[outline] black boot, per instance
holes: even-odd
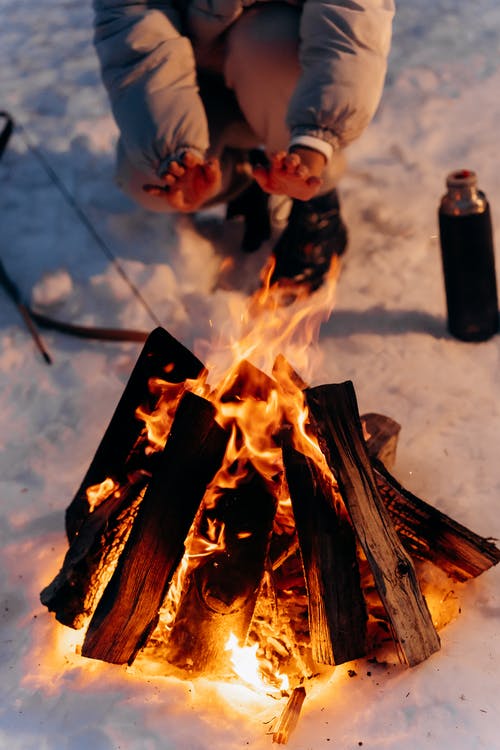
[[[347,247],[347,230],[341,217],[337,192],[335,189],[326,194],[307,201],[293,200],[287,226],[282,233],[273,251],[276,263],[271,279],[271,283],[279,282],[283,286],[300,286],[311,293],[319,288],[329,270],[333,257],[342,255]]]
[[[253,182],[232,200],[227,203],[226,218],[230,219],[239,216],[243,217],[244,223],[244,233],[241,248],[244,252],[250,253],[259,249],[263,242],[271,237],[271,225],[268,207],[269,195],[261,189],[257,182]]]

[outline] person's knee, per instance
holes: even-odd
[[[296,52],[299,36],[300,13],[298,9],[285,3],[271,3],[257,6],[253,5],[243,13],[231,28],[228,37],[227,52],[236,55],[240,52],[243,57],[256,52],[274,56],[278,56],[277,48],[286,47]],[[258,63],[261,58],[260,53],[254,62]]]
[[[268,79],[262,79],[263,70],[273,78],[298,76],[300,70],[298,60],[299,23],[300,17],[298,9],[285,3],[254,5],[244,12],[230,30],[227,40],[225,64],[225,76],[231,88],[236,88],[241,77],[254,78],[265,87]]]
[[[227,86],[233,90],[245,118],[262,143],[270,150],[285,149],[289,139],[289,133],[285,122],[289,101],[300,75],[300,66],[298,58],[299,28],[300,13],[297,8],[280,3],[272,4],[266,3],[246,10],[231,29],[228,35],[224,74]]]

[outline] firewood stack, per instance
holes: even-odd
[[[60,622],[72,628],[87,626],[82,655],[118,664],[132,663],[141,649],[162,639],[161,656],[172,666],[195,673],[225,674],[230,668],[226,642],[233,633],[241,644],[264,628],[277,649],[292,652],[303,673],[314,671],[314,663],[336,665],[367,655],[371,646],[370,629],[376,609],[403,662],[413,667],[437,651],[441,645],[415,571],[422,560],[437,566],[455,581],[465,581],[478,575],[500,561],[500,550],[488,539],[480,537],[402,487],[390,474],[399,426],[390,418],[371,414],[360,419],[352,382],[308,388],[289,367],[288,374],[301,388],[309,413],[308,433],[319,444],[327,471],[297,447],[293,424],[287,416],[273,438],[282,455],[281,484],[287,487],[293,511],[286,522],[279,521],[278,499],[272,485],[249,460],[242,479],[230,487],[217,487],[217,476],[230,440],[230,432],[217,421],[217,407],[188,388],[204,370],[202,363],[160,327],[150,334],[88,471],[65,515],[69,546],[61,570],[41,594],[41,600]],[[223,399],[239,401],[248,397],[248,376],[259,382],[250,397],[265,400],[271,391],[280,391],[278,368],[269,377],[243,361]],[[172,582],[184,557],[187,538],[196,535],[214,549],[186,568],[168,628],[161,628],[160,613],[172,591]],[[139,410],[166,413],[162,450],[152,450]],[[309,643],[309,666],[302,646]],[[287,634],[280,647],[278,632]],[[211,486],[210,503],[204,497]]]

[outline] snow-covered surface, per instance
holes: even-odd
[[[386,92],[374,123],[349,153],[350,169],[340,188],[351,240],[331,317],[321,326],[313,384],[353,379],[361,410],[388,414],[403,424],[395,473],[407,487],[482,535],[499,537],[500,464],[498,460],[500,337],[479,345],[459,343],[447,336],[435,212],[448,170],[464,167],[475,169],[492,204],[496,235],[500,237],[500,171],[498,167],[498,123],[500,119],[500,7],[497,0],[399,0]],[[184,682],[84,660],[73,653],[72,632],[57,625],[39,602],[39,591],[55,575],[64,553],[63,514],[90,461],[140,351],[138,344],[97,343],[46,333],[45,339],[55,362],[50,368],[41,359],[8,297],[0,293],[1,456],[0,545],[0,749],[17,750],[198,750],[270,747],[269,722],[281,708],[275,701],[207,682]],[[116,136],[91,45],[91,10],[84,2],[47,0],[0,0],[0,109],[9,109],[22,124],[0,164],[1,258],[26,297],[47,312],[75,322],[149,330],[156,326],[27,146],[27,136],[78,203],[164,326],[179,340],[205,357],[213,337],[226,327],[229,314],[244,307],[270,248],[245,258],[237,250],[239,226],[223,227],[217,213],[198,221],[146,214],[128,201],[112,184],[113,146]],[[357,663],[353,679],[340,667],[310,692],[290,749],[342,748],[492,750],[500,748],[498,675],[500,670],[500,567],[460,588],[461,615],[441,632],[442,650],[415,670]]]

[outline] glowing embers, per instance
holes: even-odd
[[[114,495],[119,498],[119,485],[110,478],[106,478],[101,484],[91,486],[87,490],[87,498],[89,506],[89,512],[91,513],[104,501],[113,493],[117,493]]]
[[[257,689],[264,692],[269,691],[269,687],[274,682],[278,683],[277,686],[280,691],[288,692],[289,687],[289,678],[285,675],[276,674],[273,672],[267,675],[267,679],[264,679],[264,673],[263,669],[260,665],[258,656],[259,644],[255,643],[251,646],[240,646],[235,635],[231,633],[225,648],[230,654],[232,668],[237,676],[241,678],[244,682]]]

